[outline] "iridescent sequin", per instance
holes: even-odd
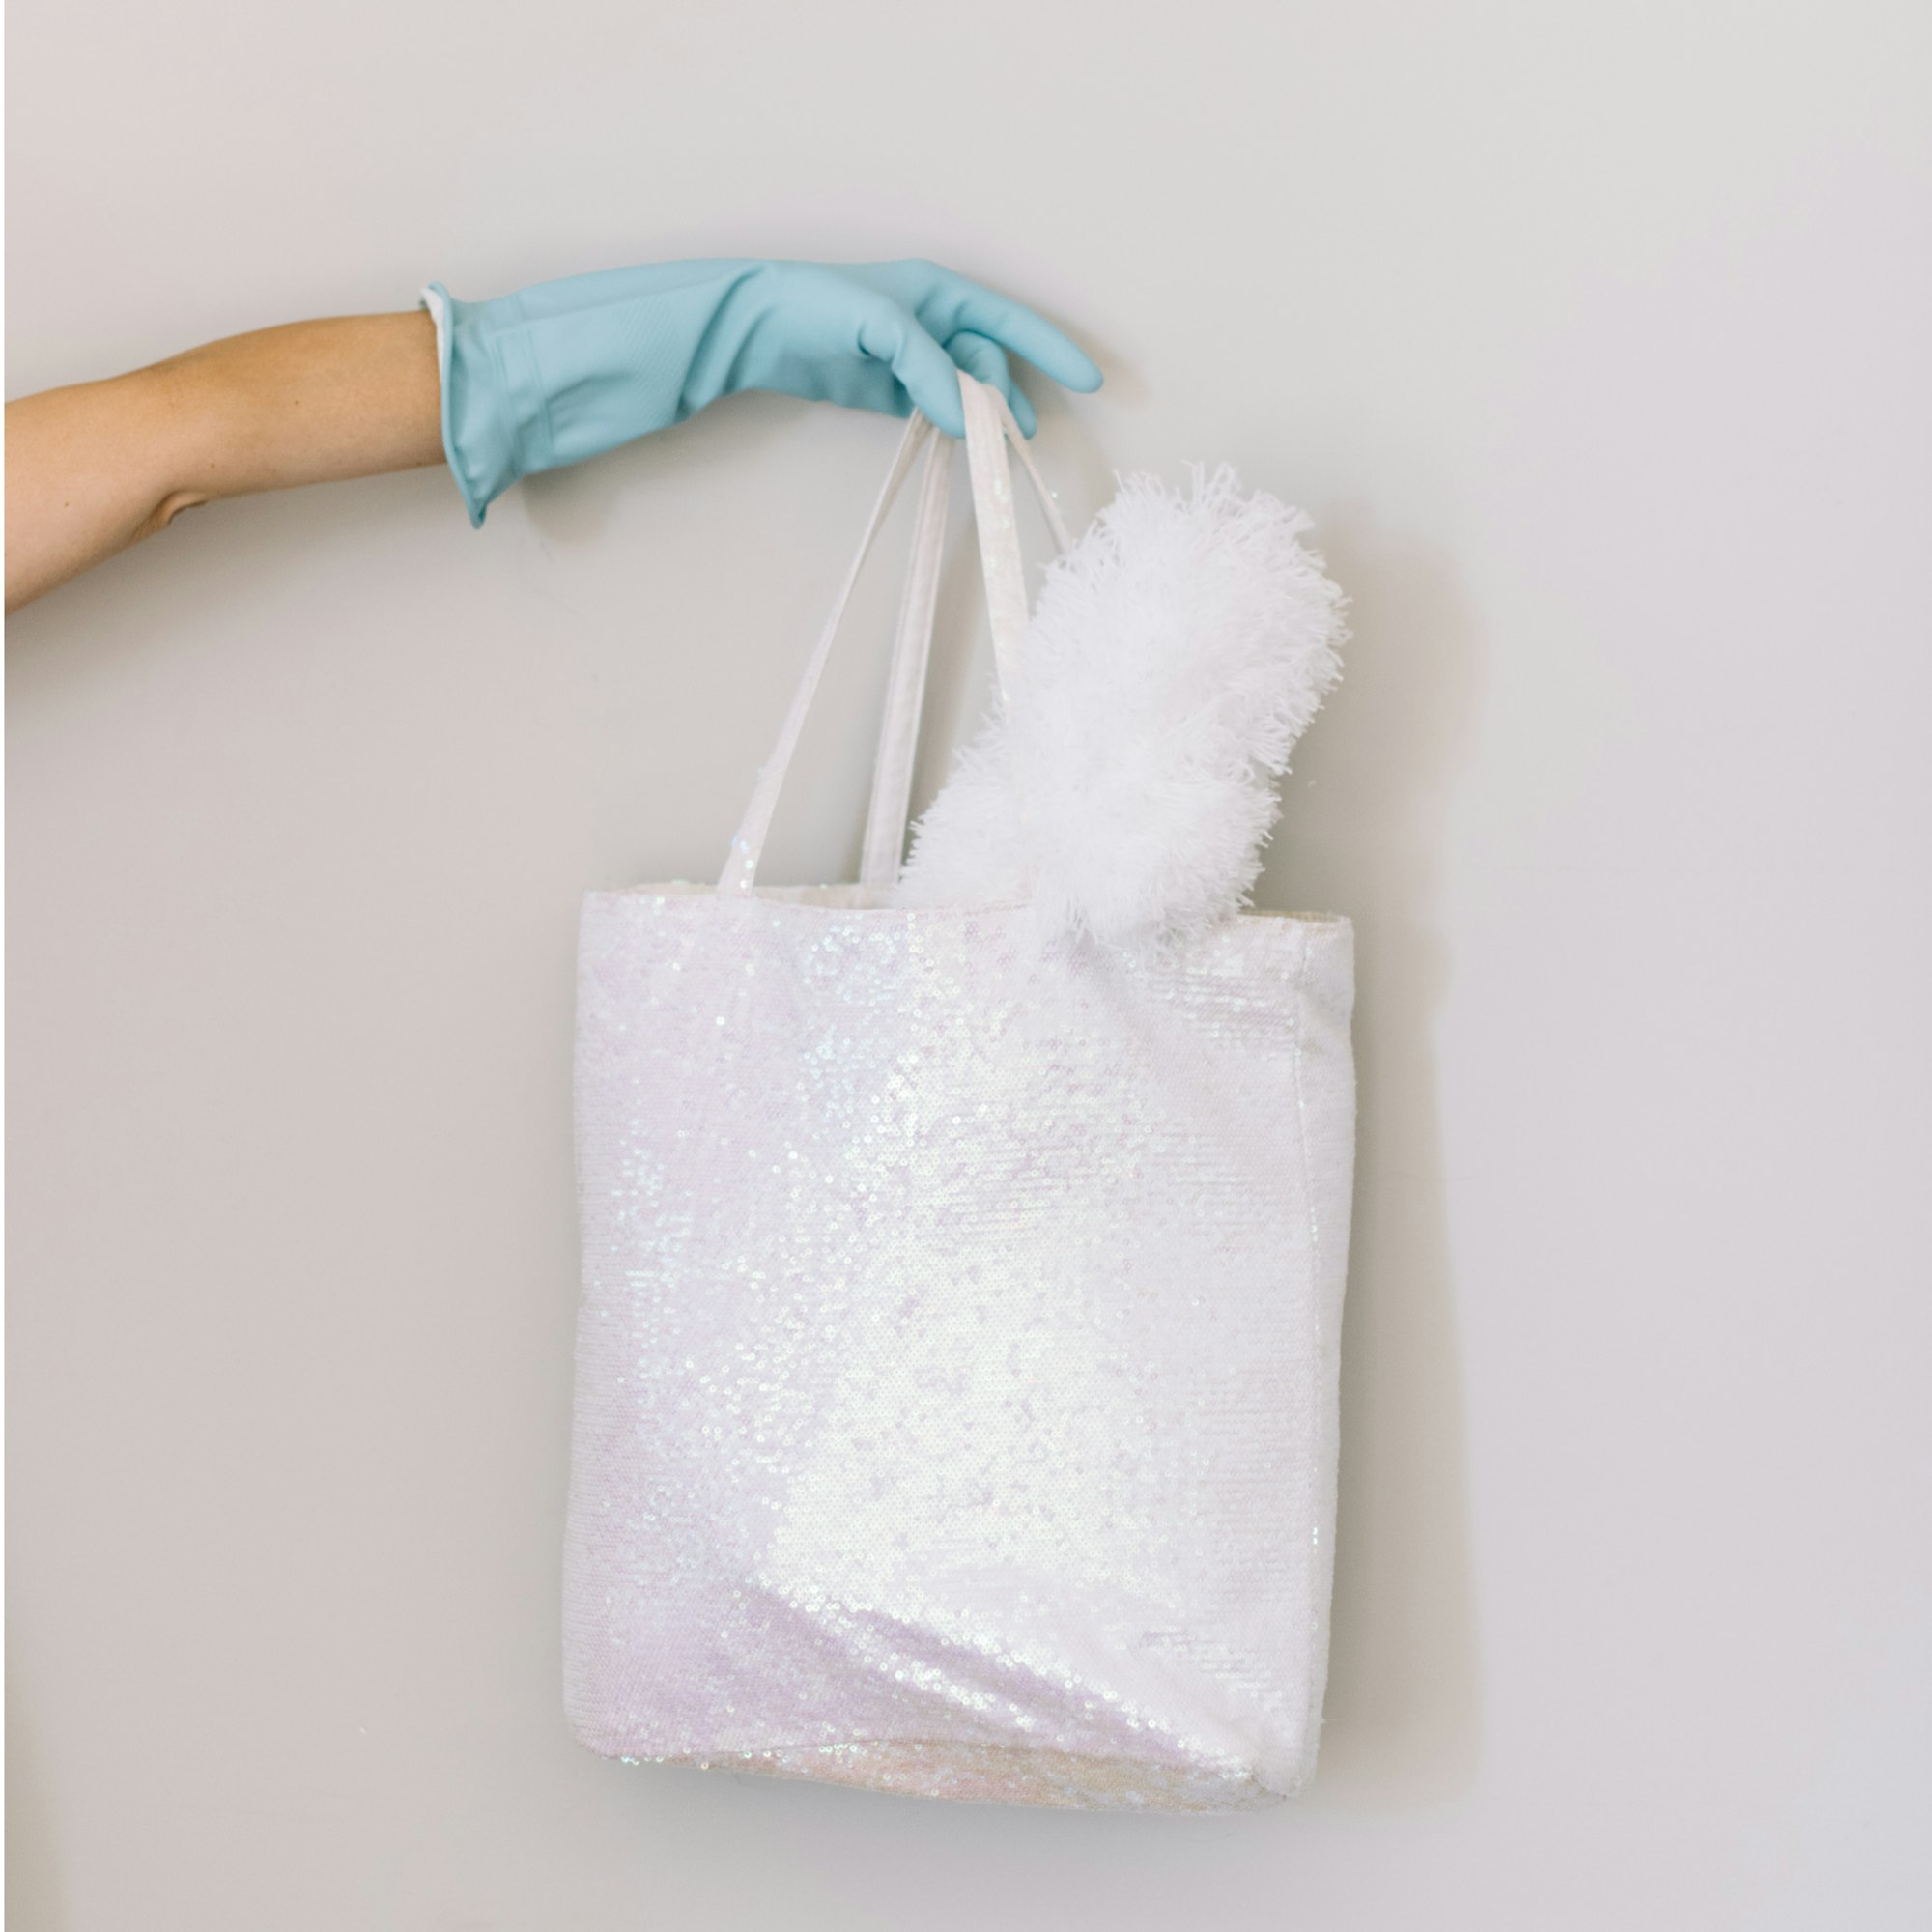
[[[1352,1160],[1351,931],[1346,920],[1243,914],[1153,959],[1038,949],[1025,906],[894,909],[864,886],[718,891],[682,882],[587,895],[581,933],[577,1115],[584,1278],[566,1556],[566,1704],[582,1742],[616,1757],[695,1762],[969,1800],[1212,1810],[1264,1804],[1296,1790],[1313,1768],[1325,1666],[1335,1484],[1337,1367]]]

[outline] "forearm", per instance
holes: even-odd
[[[10,611],[163,527],[182,510],[219,497],[440,463],[440,397],[434,326],[420,311],[301,322],[226,338],[121,377],[45,392],[6,405],[6,604]]]

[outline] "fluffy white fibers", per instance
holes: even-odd
[[[996,704],[918,825],[896,897],[905,906],[1032,899],[1042,934],[1135,946],[1193,930],[1239,910],[1260,871],[1291,750],[1338,675],[1346,601],[1303,538],[1309,519],[1264,492],[1244,496],[1233,469],[1192,467],[1187,496],[1149,475],[1130,475],[1083,538],[1048,568],[1007,702]]]

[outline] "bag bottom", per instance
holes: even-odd
[[[1292,1795],[1264,1784],[1250,1768],[1186,1769],[1143,1760],[1095,1757],[1018,1746],[907,1740],[879,1740],[826,1746],[644,1759],[624,1755],[623,1763],[660,1763],[832,1783],[954,1802],[1031,1805],[1074,1809],[1222,1812],[1265,1808]]]

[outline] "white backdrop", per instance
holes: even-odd
[[[1110,470],[1220,458],[1309,509],[1355,609],[1347,677],[1298,759],[1261,902],[1347,911],[1359,924],[1362,1115],[1329,1726],[1311,1793],[1268,1815],[1208,1822],[982,1810],[601,1762],[570,1742],[559,1712],[557,1580],[576,1281],[567,1065],[576,897],[585,885],[715,873],[896,429],[761,396],[501,499],[476,534],[441,469],[207,507],[10,624],[10,1891],[22,1928],[821,1928],[1919,1926],[1932,1918],[1927,1120],[1932,663],[1932,33],[1919,4],[1246,4],[554,6],[18,2],[9,14],[8,394],[119,371],[223,333],[306,316],[407,307],[430,276],[473,298],[575,270],[701,253],[938,257],[1037,302],[1080,332],[1110,373],[1099,398],[1044,404],[1040,451],[1077,521],[1104,499]],[[852,875],[883,661],[883,581],[839,658],[772,847],[773,879]],[[921,801],[983,688],[970,570],[955,556]]]

